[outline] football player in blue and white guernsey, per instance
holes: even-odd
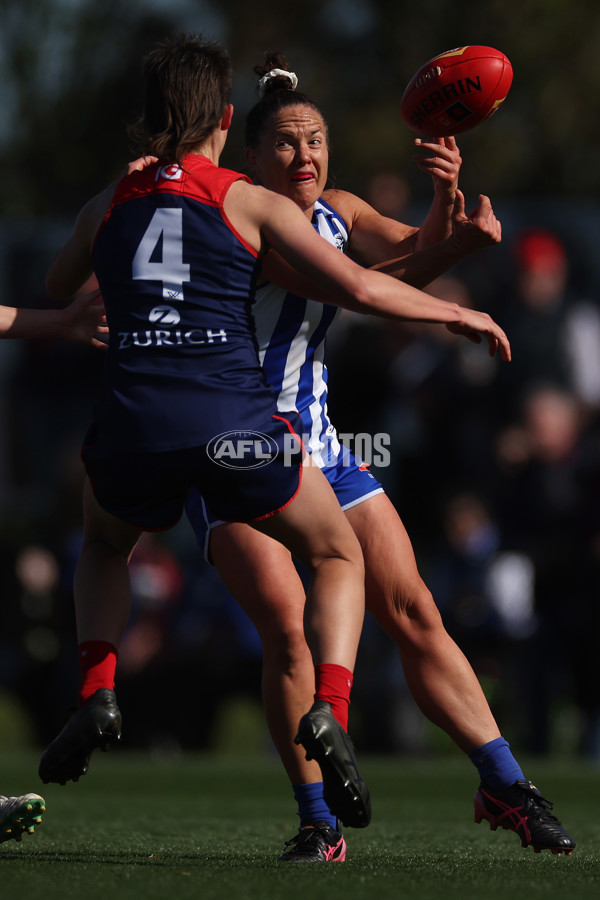
[[[518,833],[524,845],[570,853],[574,844],[539,793],[525,777],[500,732],[471,665],[445,630],[434,600],[418,572],[412,545],[400,517],[368,467],[341,444],[328,414],[325,339],[340,308],[320,303],[328,297],[272,252],[265,260],[253,308],[261,363],[281,410],[295,408],[301,416],[307,449],[326,475],[361,544],[366,564],[366,606],[399,647],[409,689],[426,717],[447,732],[478,768],[481,783],[475,798],[475,820],[507,825]],[[473,251],[500,242],[502,229],[486,196],[467,217],[458,183],[461,158],[454,138],[418,142],[417,165],[433,178],[434,198],[429,214],[420,229],[383,216],[353,193],[327,188],[329,147],[327,125],[318,105],[297,89],[297,77],[280,54],[256,68],[263,96],[246,117],[246,156],[257,182],[293,200],[327,241],[364,265],[379,268],[421,287]],[[333,861],[345,858],[345,841],[334,814],[327,807],[317,765],[306,761],[293,742],[295,724],[314,688],[310,653],[303,636],[304,591],[289,554],[282,546],[242,524],[215,522],[198,492],[192,492],[186,507],[201,546],[258,629],[263,645],[263,697],[270,730],[292,784],[301,825],[281,858],[287,861]]]

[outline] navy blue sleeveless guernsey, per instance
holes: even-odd
[[[91,256],[106,308],[110,334],[105,371],[105,392],[95,414],[98,445],[108,450],[160,452],[207,444],[214,436],[230,429],[258,430],[277,411],[274,397],[259,366],[251,309],[258,269],[257,254],[235,231],[224,214],[223,201],[231,184],[245,175],[215,166],[208,158],[189,153],[179,166],[157,164],[121,179],[96,239]]]

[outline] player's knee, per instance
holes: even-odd
[[[275,627],[268,625],[260,629],[260,634],[264,657],[276,665],[282,671],[292,672],[306,664],[312,668],[312,657],[306,641],[302,619],[297,622],[288,622],[283,628],[280,624]]]
[[[388,609],[395,627],[400,633],[410,633],[416,630],[427,631],[434,631],[443,627],[441,617],[431,592],[420,578],[409,585],[403,586],[402,590],[395,590],[387,604]]]
[[[364,581],[365,571],[363,554],[359,543],[353,533],[349,533],[344,539],[324,545],[316,549],[312,556],[312,568],[313,572],[323,565],[342,565],[352,577]]]

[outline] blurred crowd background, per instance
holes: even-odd
[[[402,122],[398,104],[404,86],[423,61],[453,46],[476,42],[500,47],[513,61],[516,81],[499,115],[459,140],[464,160],[461,184],[472,206],[480,192],[489,194],[503,225],[503,244],[472,257],[430,286],[433,294],[487,311],[505,328],[513,347],[513,362],[505,365],[480,347],[437,327],[394,324],[344,313],[329,341],[330,407],[340,432],[390,435],[391,465],[374,469],[401,514],[448,628],[474,665],[506,736],[519,750],[541,755],[569,753],[600,762],[600,681],[595,667],[600,623],[600,175],[595,159],[600,135],[600,11],[593,0],[523,0],[516,9],[499,2],[409,5],[377,0],[320,0],[295,9],[271,4],[181,0],[92,4],[79,0],[38,0],[37,5],[3,3],[0,33],[0,153],[5,174],[0,222],[0,303],[21,306],[48,306],[43,274],[82,204],[121,170],[130,157],[124,126],[140,108],[140,58],[150,45],[175,30],[200,31],[227,44],[233,55],[236,120],[224,164],[243,170],[242,117],[255,100],[253,68],[272,49],[286,53],[305,90],[322,106],[330,126],[334,184],[358,193],[385,214],[418,225],[427,212],[431,186],[411,161],[413,136]],[[101,381],[102,354],[58,341],[1,341],[0,351],[0,746],[13,735],[38,747],[52,739],[75,702],[78,679],[71,581],[81,538],[81,443]],[[186,522],[167,534],[146,536],[131,562],[134,609],[120,654],[117,686],[129,747],[171,750],[213,748],[224,707],[233,702],[260,712],[260,645],[255,630],[202,557]],[[442,739],[423,719],[407,692],[396,648],[367,616],[358,662],[351,715],[355,743],[364,750],[421,754],[447,748]],[[170,714],[155,716],[157,697]]]

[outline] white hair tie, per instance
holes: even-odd
[[[260,91],[264,92],[265,85],[273,78],[281,76],[289,79],[291,86],[291,90],[295,90],[298,84],[298,79],[295,73],[277,68],[270,71],[261,78],[258,86]]]

